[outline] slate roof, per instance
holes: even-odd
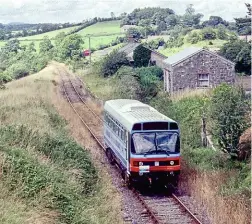
[[[140,43],[128,43],[128,44],[118,50],[120,52],[125,52],[127,56],[130,60],[133,60],[133,51],[134,51],[136,47],[140,45]]]
[[[136,47],[140,45],[140,43],[129,43],[123,47],[119,49],[119,52],[125,52],[127,55],[131,53],[135,50]]]
[[[187,48],[174,55],[171,56],[164,60],[163,62],[169,65],[173,66],[177,64],[194,55],[202,51],[206,51],[211,54],[216,56],[225,61],[231,64],[235,64],[234,63],[219,55],[213,52],[206,50],[202,48],[196,47],[190,47],[188,48]]]
[[[199,52],[203,49],[201,48],[194,47],[191,47],[187,48],[181,51],[176,54],[171,56],[164,60],[165,63],[168,64],[172,65],[176,64],[181,61],[190,56],[194,55],[194,54]]]

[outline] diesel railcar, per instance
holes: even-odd
[[[180,131],[177,122],[162,114],[152,107],[137,100],[123,99],[105,101],[104,109],[104,141],[106,150],[106,154],[111,164],[116,163],[119,167],[127,184],[143,180],[147,180],[150,184],[154,181],[162,181],[162,183],[171,183],[176,184],[180,173]]]

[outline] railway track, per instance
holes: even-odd
[[[201,224],[197,217],[192,213],[174,193],[168,196],[157,196],[143,195],[137,190],[133,188],[132,190],[134,194],[138,199],[146,210],[143,212],[141,214],[143,220],[146,216],[146,222],[151,219],[153,223],[158,224],[184,224],[188,223],[197,224]],[[58,70],[62,83],[62,91],[65,97],[72,108],[81,121],[84,126],[88,129],[92,136],[104,151],[105,153],[105,148],[103,140],[103,133],[102,129],[103,123],[102,118],[98,115],[87,105],[86,101],[86,97],[82,89],[83,84],[79,77],[72,79],[68,76],[63,74],[60,70]]]

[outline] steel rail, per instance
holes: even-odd
[[[74,108],[73,104],[70,99],[67,93],[65,85],[65,81],[63,79],[60,71],[58,70],[60,76],[63,84],[63,90],[64,94],[66,97],[68,102],[81,121],[91,134],[94,139],[96,140],[99,145],[104,151],[106,150],[104,146],[96,136],[95,134],[88,125],[82,118],[75,108]],[[138,191],[133,188],[132,187],[132,191],[136,196],[141,203],[145,208],[147,212],[148,213],[155,224],[159,224],[161,222],[160,221],[157,216],[156,216],[152,210],[138,192]],[[190,211],[187,207],[176,195],[172,193],[172,197],[188,212],[193,219],[195,221],[199,224],[202,224],[200,220]],[[74,90],[77,94],[79,98],[89,111],[92,112],[93,115],[101,121],[103,121],[86,103],[82,97],[80,95],[74,86],[70,78],[69,78],[68,82],[69,81]],[[82,81],[79,77],[78,78]]]
[[[202,224],[202,222],[193,214],[181,200],[173,193],[172,192],[172,197],[187,211],[190,215],[198,224]]]

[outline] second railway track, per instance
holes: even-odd
[[[151,219],[153,223],[166,224],[187,224],[185,223],[201,224],[197,217],[183,204],[175,194],[171,194],[170,196],[150,196],[142,195],[138,190],[132,189],[133,192],[145,208],[145,214],[142,216],[146,216]],[[103,122],[102,118],[98,115],[87,105],[86,101],[86,97],[83,93],[81,80],[76,77],[72,79],[68,76],[63,74],[64,73],[58,70],[62,83],[62,91],[68,102],[85,127],[87,128],[93,137],[103,150],[105,151],[103,140],[103,129],[102,131]]]

